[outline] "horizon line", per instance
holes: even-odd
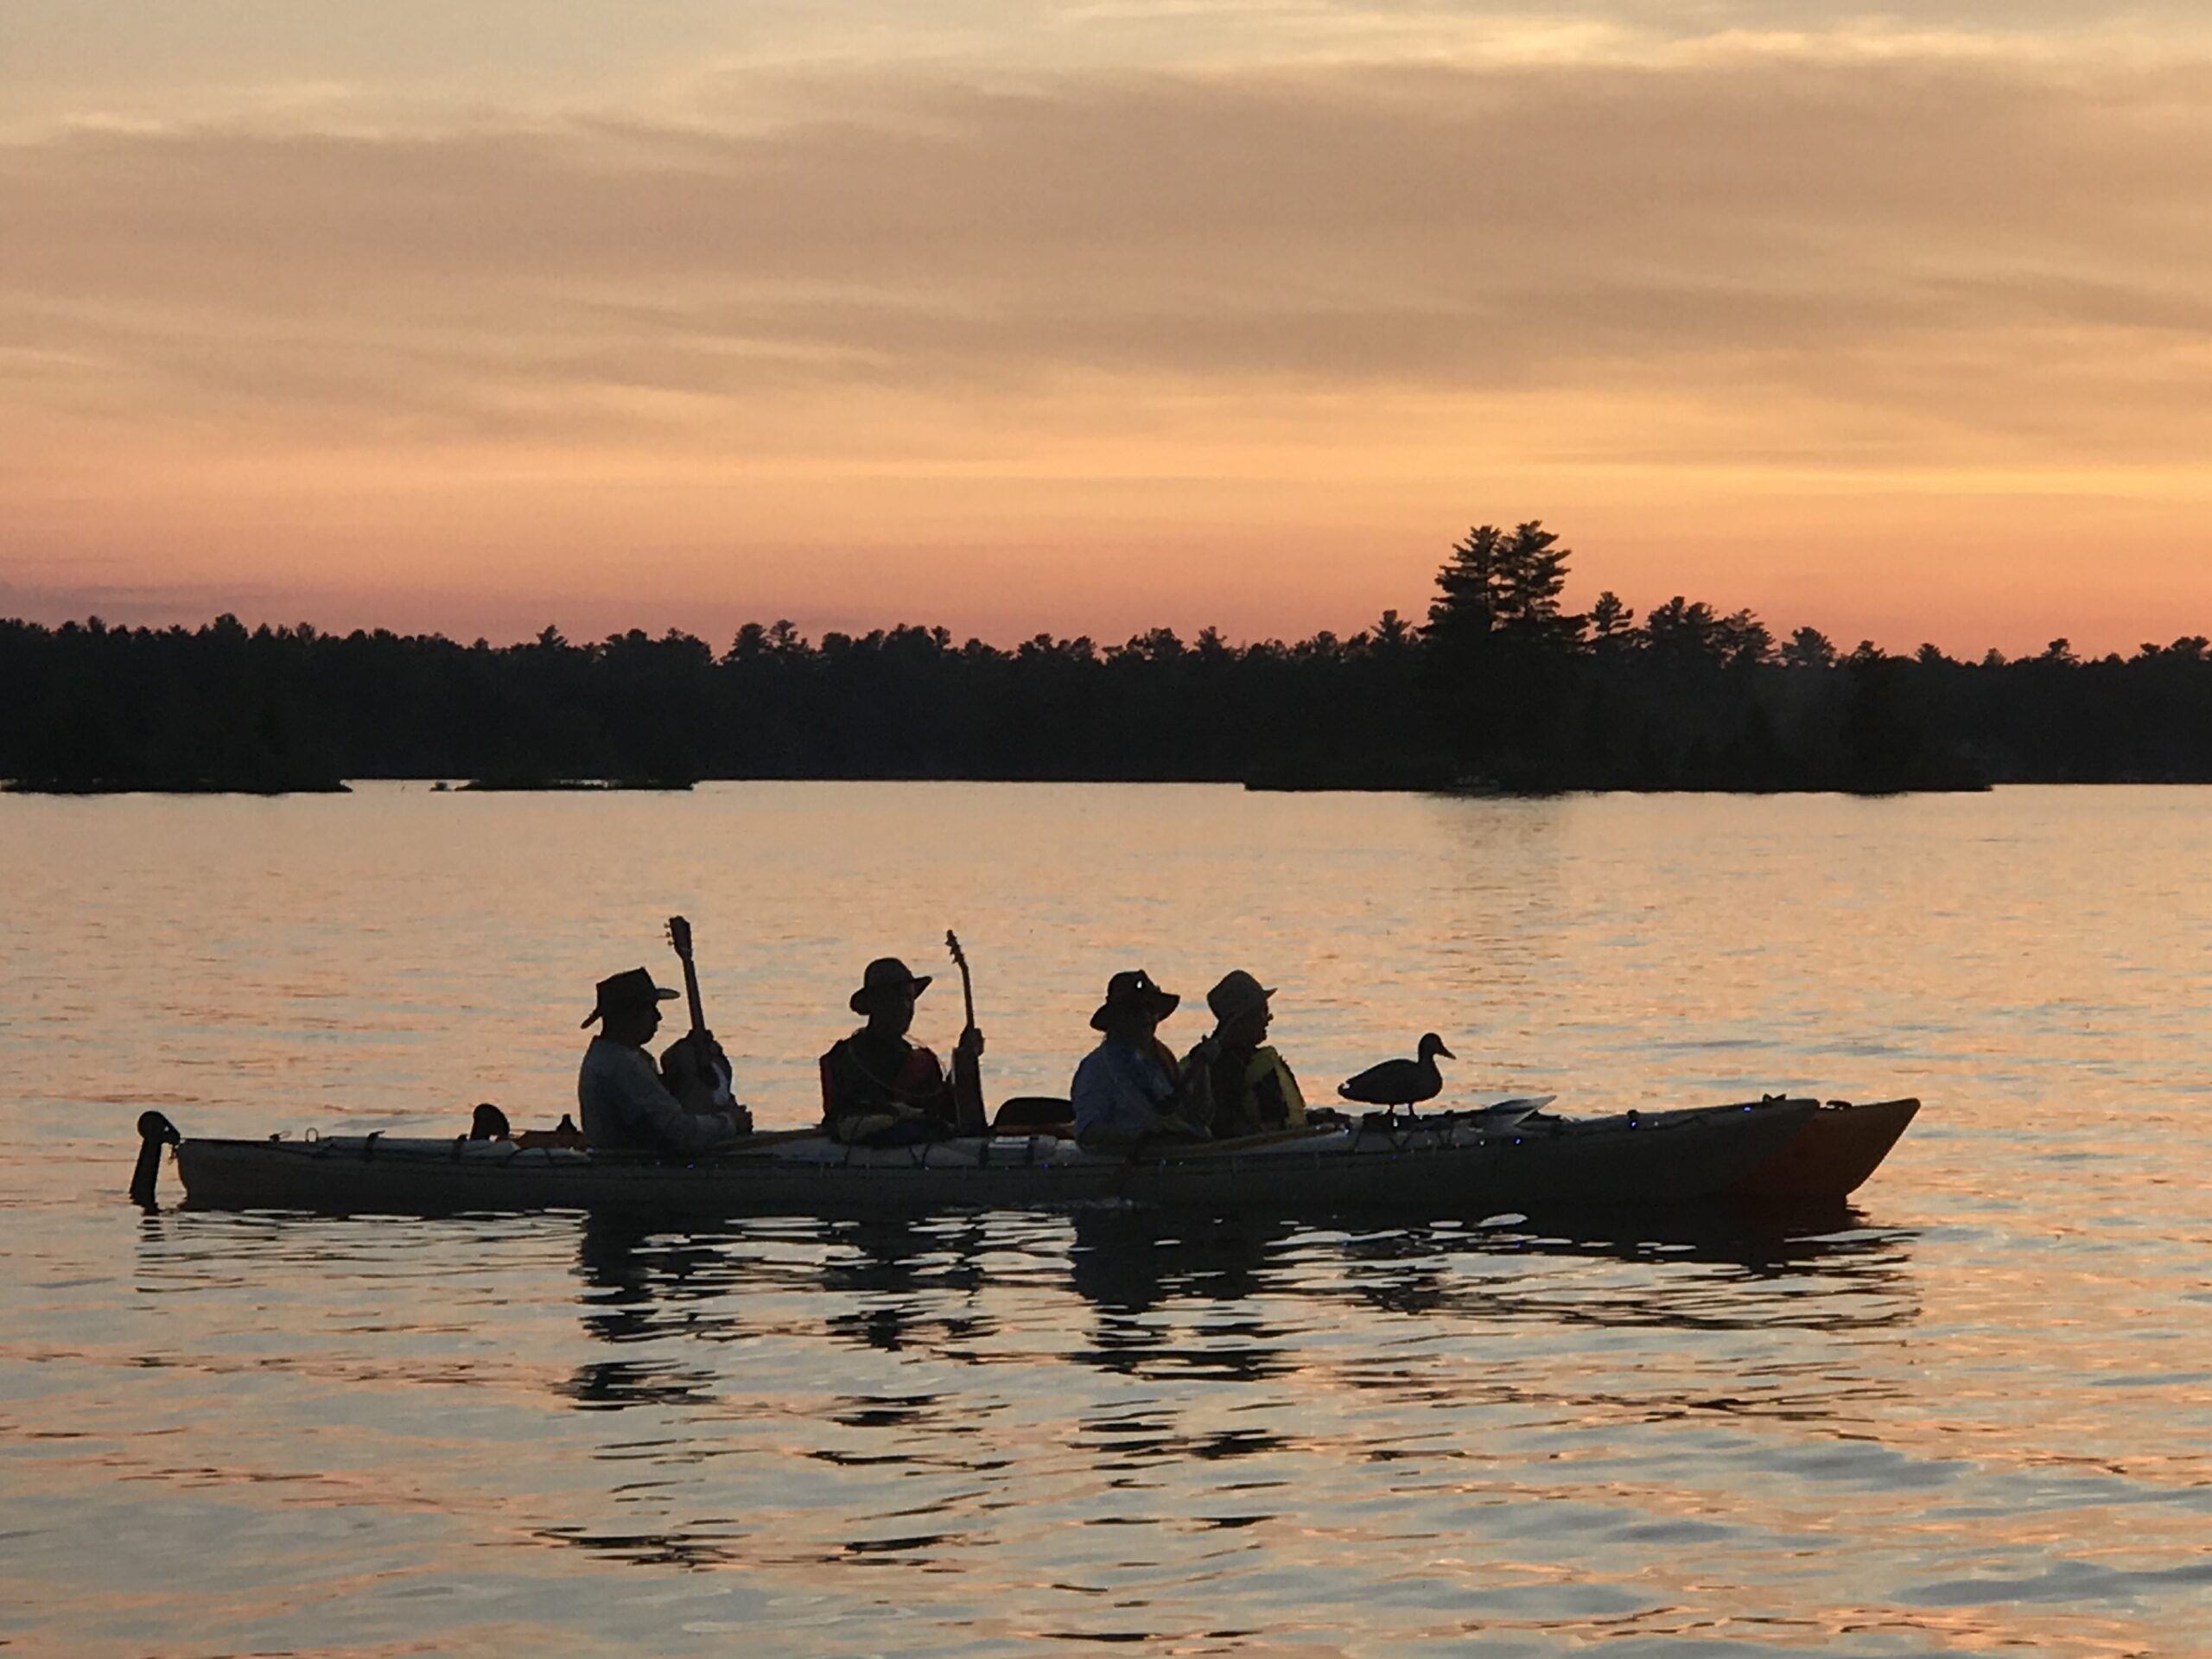
[[[404,628],[373,623],[334,629],[301,618],[281,623],[271,613],[251,620],[228,607],[196,622],[116,620],[92,611],[54,623],[21,614],[0,615],[0,626],[86,632],[194,635],[218,626],[227,619],[246,633],[298,634],[304,629],[318,639],[346,639],[357,635],[442,642],[466,649],[510,650],[538,643],[548,631],[572,649],[643,636],[654,642],[683,637],[709,646],[717,662],[730,656],[744,628],[790,626],[798,647],[818,651],[831,636],[855,641],[908,631],[946,638],[956,651],[973,644],[1008,654],[1042,638],[1058,646],[1087,642],[1102,656],[1166,632],[1189,649],[1211,632],[1231,652],[1272,645],[1289,648],[1313,643],[1325,634],[1340,644],[1374,636],[1378,627],[1394,615],[1404,623],[1409,637],[1417,637],[1427,625],[1427,605],[1415,612],[1386,606],[1375,618],[1348,632],[1324,626],[1301,635],[1258,634],[1236,639],[1215,623],[1185,631],[1171,624],[1157,624],[1122,638],[1042,629],[1003,639],[918,620],[858,626],[822,626],[810,635],[793,617],[750,617],[729,630],[729,644],[716,647],[712,635],[671,623],[658,631],[639,625],[593,635],[572,636],[554,619],[537,631],[501,640],[480,632],[468,639],[440,627]],[[2191,642],[2212,643],[2212,629],[2204,633],[2182,632],[2167,640],[2139,639],[2130,650],[2083,648],[2067,634],[2053,635],[2038,652],[2007,652],[1993,645],[1967,653],[1936,648],[1948,659],[1962,664],[1986,661],[1993,653],[2007,662],[2034,659],[2065,645],[2080,662],[2121,659]],[[1913,658],[1934,642],[1924,639],[1905,651],[1891,650],[1867,636],[1855,642],[1809,626],[1778,630],[1750,606],[1732,610],[1678,593],[1668,600],[1707,607],[1719,621],[1745,615],[1768,631],[1777,651],[1807,627],[1827,640],[1840,659],[1869,645],[1891,658]],[[1648,621],[1651,607],[1630,610],[1630,630],[1641,631]],[[1561,613],[1587,621],[1587,610]]]

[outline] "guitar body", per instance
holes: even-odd
[[[734,1071],[724,1051],[709,1033],[695,1031],[676,1039],[661,1055],[661,1068],[664,1084],[687,1111],[696,1113],[728,1112],[734,1107]]]

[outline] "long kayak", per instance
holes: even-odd
[[[1796,1169],[1773,1196],[1841,1198],[1844,1189],[1819,1192],[1803,1167],[1781,1164],[1808,1129],[1839,1109],[1780,1097],[1717,1107],[1577,1119],[1488,1109],[1129,1152],[1092,1151],[1048,1134],[996,1134],[893,1148],[850,1147],[815,1135],[757,1135],[690,1160],[493,1141],[372,1135],[254,1141],[182,1137],[156,1112],[140,1120],[145,1142],[134,1195],[150,1202],[162,1144],[172,1144],[190,1209],[413,1215],[610,1208],[696,1217],[1030,1208],[1109,1203],[1272,1212],[1384,1211],[1411,1218],[1597,1208],[1664,1208],[1718,1202],[1758,1191],[1763,1171]]]

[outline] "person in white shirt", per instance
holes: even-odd
[[[582,1025],[602,1024],[583,1056],[578,1077],[578,1098],[586,1142],[594,1149],[647,1150],[681,1155],[696,1153],[749,1131],[751,1123],[729,1112],[688,1112],[666,1086],[645,1047],[660,1027],[660,1002],[676,998],[677,991],[658,987],[641,966],[603,979],[597,985],[597,1004]]]

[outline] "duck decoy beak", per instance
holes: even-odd
[[[1452,1050],[1439,1042],[1433,1052],[1436,1054],[1446,1058],[1452,1058],[1456,1059],[1456,1056]]]

